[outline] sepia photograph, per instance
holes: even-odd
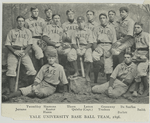
[[[114,3],[2,3],[2,52],[1,56],[2,60],[2,86],[1,90],[2,104],[74,104],[149,104],[149,69],[150,63],[149,59],[150,29],[150,4],[136,4]]]

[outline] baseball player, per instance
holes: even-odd
[[[119,24],[117,20],[116,19],[116,12],[114,10],[110,10],[109,9],[108,14],[109,19],[108,24],[114,27],[116,32],[116,39],[118,35],[119,37]],[[118,55],[114,55],[112,56],[113,60],[113,69],[115,69],[115,68],[119,63],[119,56]],[[122,61],[121,60],[121,62],[122,62]]]
[[[55,62],[57,58],[57,52],[53,51],[48,53],[47,56],[48,64],[46,64],[43,66],[42,67],[36,76],[33,84],[29,86],[22,88],[19,89],[19,91],[12,93],[9,95],[8,96],[4,95],[2,97],[2,101],[6,101],[14,97],[23,95],[26,96],[34,97],[43,98],[47,97],[53,94],[56,90],[58,84],[61,83],[65,85],[66,88],[68,83],[64,70],[62,66],[56,63]]]
[[[62,40],[63,30],[60,26],[60,15],[58,14],[53,14],[52,18],[53,20],[53,24],[49,25],[45,25],[47,26],[44,28],[42,39],[47,43],[47,47],[44,51],[45,55],[47,56],[48,53],[53,51],[57,51],[58,49],[61,45]],[[58,54],[57,57],[57,61],[56,61],[58,64]]]
[[[70,9],[66,11],[67,19],[68,21],[63,23],[62,26],[63,30],[63,34],[62,39],[63,44],[59,49],[58,53],[62,55],[60,56],[65,56],[63,55],[67,56],[67,60],[73,64],[74,65],[72,61],[76,60],[77,58],[76,50],[73,48],[72,47],[72,37],[75,32],[75,31],[78,27],[77,21],[74,18],[75,13],[74,10]],[[63,66],[67,66],[66,65],[65,63],[67,62],[62,61],[63,57],[61,59]]]
[[[77,55],[80,56],[84,56],[85,68],[85,77],[88,83],[86,84],[90,84],[90,79],[89,75],[91,63],[93,62],[92,57],[92,51],[91,47],[93,42],[93,39],[91,30],[90,30],[86,28],[85,19],[83,16],[79,16],[77,19],[77,22],[79,27],[76,31],[73,37],[72,41],[72,45],[75,50],[76,48]],[[76,76],[79,75],[77,63],[76,59],[74,62],[75,64],[75,74],[72,76]]]
[[[7,72],[6,74],[9,78],[9,86],[10,92],[14,92],[15,88],[15,82],[16,72],[18,61],[21,57],[21,61],[22,63],[25,67],[27,71],[26,73],[30,78],[31,81],[32,79],[36,73],[36,70],[35,70],[31,60],[28,54],[29,50],[31,49],[32,43],[32,35],[29,29],[24,28],[25,18],[22,16],[18,16],[16,19],[18,25],[17,28],[10,30],[10,31],[7,36],[6,43],[5,41],[5,46],[7,47],[9,51],[7,61]]]
[[[105,13],[101,13],[99,16],[99,19],[101,23],[101,25],[94,29],[94,50],[92,55],[93,57],[93,61],[95,62],[99,62],[103,55],[104,57],[104,72],[106,73],[107,81],[109,81],[110,74],[111,74],[113,70],[113,66],[112,55],[110,51],[112,44],[115,43],[116,39],[116,35],[115,30],[112,26],[108,25],[107,19],[107,15]],[[97,74],[99,71],[99,67],[98,69],[97,65],[95,69],[97,69]],[[97,78],[95,78],[94,82],[97,83]]]
[[[113,98],[117,98],[122,95],[128,93],[129,89],[132,84],[132,82],[134,79],[136,75],[136,66],[132,61],[132,53],[126,53],[124,56],[124,62],[118,65],[114,70],[110,77],[110,78],[109,82],[105,83],[101,85],[97,85],[92,88],[92,92],[95,93],[104,93],[108,95],[109,97]]]
[[[38,8],[34,7],[31,7],[31,14],[32,14],[30,18],[26,19],[25,27],[29,29],[32,33],[32,39],[33,43],[32,47],[35,53],[35,57],[39,60],[41,67],[44,63],[43,62],[43,56],[44,58],[43,51],[40,47],[39,48],[38,41],[41,40],[41,37],[43,33],[43,30],[46,24],[45,25],[45,20],[39,17],[38,16],[39,12]]]
[[[137,92],[139,87],[140,82],[142,82],[144,87],[144,91],[142,95],[145,96],[147,96],[149,93],[149,86],[147,78],[147,74],[149,61],[149,50],[150,34],[148,33],[143,31],[143,24],[139,22],[136,22],[134,26],[134,30],[135,44],[135,50],[133,60],[134,61],[136,62],[138,66],[137,67],[138,74],[135,80],[136,80],[136,85],[135,92],[132,94],[135,96],[137,96]]]
[[[113,55],[118,55],[123,51],[126,49],[126,50],[130,50],[129,46],[130,47],[132,46],[134,42],[133,33],[134,25],[134,21],[128,16],[129,12],[129,9],[126,7],[121,7],[120,9],[120,13],[121,19],[119,21],[119,33],[117,37],[118,37],[118,38],[117,42],[113,45],[113,47],[111,51]]]
[[[96,27],[100,24],[95,21],[94,20],[95,12],[91,10],[88,10],[86,13],[87,20],[88,20],[86,24],[86,27],[92,31],[93,32],[95,27]]]
[[[52,9],[50,8],[49,8],[45,9],[46,20],[45,18],[46,25],[49,25],[53,23],[52,16]]]

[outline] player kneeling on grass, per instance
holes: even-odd
[[[129,89],[132,84],[132,82],[136,75],[136,66],[132,61],[132,55],[131,53],[127,53],[124,55],[124,59],[125,58],[123,63],[119,64],[114,70],[110,77],[110,81],[101,85],[97,85],[92,88],[92,92],[95,93],[106,93],[109,97],[113,98],[117,98],[122,95],[129,92]]]
[[[77,19],[77,22],[79,27],[76,31],[75,34],[72,39],[72,46],[75,50],[76,48],[77,55],[81,57],[84,56],[85,68],[86,69],[85,72],[85,77],[89,85],[90,79],[89,75],[91,63],[93,62],[92,57],[92,51],[91,47],[93,42],[92,34],[91,30],[87,29],[85,24],[85,20],[83,16],[79,16]],[[74,62],[75,74],[72,76],[76,76],[79,75],[77,64],[77,63],[76,59]]]
[[[2,101],[6,101],[11,98],[23,95],[28,96],[34,96],[40,98],[44,98],[49,96],[53,94],[56,90],[57,85],[60,83],[62,83],[67,87],[68,82],[66,78],[66,76],[64,70],[62,66],[56,63],[55,64],[57,53],[55,52],[50,52],[47,56],[48,64],[44,65],[40,70],[35,78],[34,83],[32,85],[22,88],[19,89],[19,91],[12,93],[9,95],[8,96],[4,95],[2,97]]]

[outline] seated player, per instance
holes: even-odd
[[[117,98],[122,95],[126,93],[128,93],[129,89],[132,84],[132,82],[134,79],[137,73],[136,72],[136,66],[132,61],[132,55],[131,53],[127,53],[124,55],[124,59],[125,58],[123,63],[119,64],[114,70],[110,77],[110,81],[106,83],[99,85],[97,85],[92,88],[92,92],[95,93],[106,93],[109,97],[113,98]]]
[[[68,61],[74,65],[73,63],[74,63],[73,61],[77,59],[77,56],[76,51],[73,47],[72,49],[72,36],[74,35],[75,31],[78,27],[77,21],[74,18],[75,12],[71,9],[70,9],[66,11],[67,19],[67,21],[62,24],[63,32],[62,40],[62,44],[59,48],[58,50],[58,54],[60,54],[62,56],[61,59],[60,63],[65,67],[66,65],[66,58],[63,56],[66,56]],[[62,59],[65,58],[65,60]]]
[[[126,50],[130,50],[130,48],[134,43],[133,31],[134,27],[134,22],[129,16],[129,9],[126,7],[122,7],[119,9],[121,18],[118,22],[119,24],[119,31],[117,35],[118,35],[117,38],[118,39],[117,42],[116,41],[111,50],[111,51],[113,55],[118,55],[125,50],[128,51]]]
[[[63,30],[60,25],[60,15],[58,14],[54,14],[52,17],[53,20],[53,24],[47,25],[46,26],[44,29],[42,38],[47,44],[47,46],[44,51],[45,55],[46,57],[48,53],[53,51],[57,51],[60,46],[61,46],[62,38]],[[57,53],[57,58],[56,62],[58,63],[58,55]]]
[[[103,55],[104,59],[104,73],[106,74],[107,80],[108,82],[110,77],[110,76],[113,70],[113,66],[112,53],[111,55],[110,50],[111,48],[113,43],[115,43],[116,39],[116,33],[114,27],[110,26],[107,22],[107,15],[105,13],[101,13],[99,16],[99,19],[101,23],[99,26],[94,29],[94,41],[93,45],[95,45],[94,48],[93,55],[92,53],[93,59],[93,64],[95,71],[94,70],[94,75],[95,79],[94,82],[97,83],[97,79],[99,70],[102,68],[99,64],[98,66],[98,64],[102,58]]]
[[[136,22],[134,27],[135,37],[134,35],[135,39],[135,50],[133,60],[135,63],[136,61],[138,74],[137,76],[135,80],[136,80],[136,84],[135,91],[133,94],[135,96],[137,96],[137,92],[139,87],[139,84],[142,82],[143,83],[144,91],[142,95],[143,96],[147,96],[149,93],[149,86],[147,76],[148,67],[149,59],[149,50],[150,34],[148,33],[143,31],[143,24],[139,22]]]
[[[67,86],[65,85],[68,84],[64,70],[62,66],[56,63],[55,62],[57,57],[57,53],[54,51],[53,51],[47,54],[47,56],[48,64],[44,65],[40,70],[36,76],[33,84],[29,86],[25,87],[19,89],[19,91],[12,93],[9,95],[8,96],[4,95],[2,96],[2,100],[5,101],[6,101],[11,98],[23,95],[26,96],[34,96],[40,98],[44,98],[49,96],[53,94],[56,90],[57,85],[60,83],[64,84],[66,89]]]
[[[76,31],[73,37],[72,42],[72,47],[75,49],[78,56],[84,56],[85,70],[85,76],[88,83],[89,85],[90,79],[89,75],[91,63],[93,62],[92,57],[92,51],[91,47],[93,42],[93,39],[91,30],[90,30],[86,28],[85,19],[83,16],[79,16],[77,19],[77,22],[79,27]],[[79,73],[77,63],[77,59],[73,61],[74,63],[75,74],[72,76],[76,76],[80,74]]]
[[[19,59],[21,59],[21,63],[24,65],[27,71],[26,73],[31,81],[29,81],[29,84],[33,83],[33,80],[36,74],[37,73],[29,56],[28,53],[29,52],[31,48],[33,43],[32,42],[32,35],[29,29],[24,28],[25,18],[22,16],[18,16],[16,19],[17,23],[17,27],[14,29],[10,30],[10,32],[8,33],[5,45],[8,49],[9,51],[7,61],[7,71],[6,76],[10,77],[9,78],[9,87],[10,93],[11,93],[15,91],[15,83],[16,71]]]

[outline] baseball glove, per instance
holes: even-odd
[[[42,50],[44,51],[47,47],[47,43],[41,39],[40,38],[37,42],[37,43]]]

